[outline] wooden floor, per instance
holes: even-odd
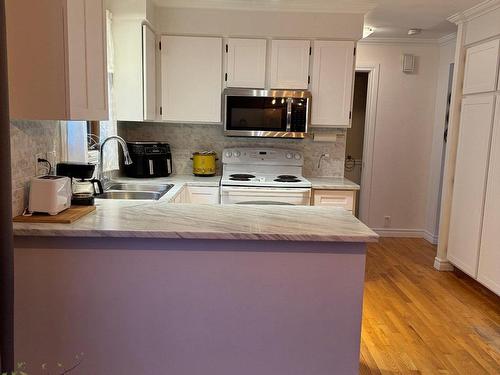
[[[370,245],[368,252],[364,304],[360,374],[500,374],[500,298],[463,274],[437,271],[432,267],[436,251],[434,247],[421,239],[382,239],[379,244]]]

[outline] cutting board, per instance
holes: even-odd
[[[49,223],[70,224],[78,220],[88,214],[96,210],[96,206],[73,206],[68,209],[62,212],[57,215],[52,216],[48,214],[35,213],[31,216],[18,216],[13,219],[14,222],[33,223]]]

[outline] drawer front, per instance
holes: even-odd
[[[196,204],[220,204],[220,192],[218,187],[193,187],[191,185],[188,189],[189,202]]]
[[[354,211],[355,197],[355,191],[349,191],[327,190],[315,190],[313,202],[315,206],[327,206],[343,208],[349,211]]]

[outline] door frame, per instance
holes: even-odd
[[[361,181],[361,185],[359,205],[359,217],[361,221],[368,224],[370,211],[373,173],[374,147],[377,113],[378,95],[380,72],[380,64],[360,64],[356,66],[355,71],[369,73],[368,82],[366,111],[364,135]]]

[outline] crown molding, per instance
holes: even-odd
[[[457,24],[469,21],[492,11],[500,7],[500,0],[487,0],[473,7],[463,11],[450,16],[447,20],[453,23]]]
[[[439,43],[439,39],[419,38],[410,38],[402,37],[398,38],[390,37],[370,37],[365,39],[361,39],[357,44],[369,44],[392,45],[408,44],[419,45],[435,45]]]

